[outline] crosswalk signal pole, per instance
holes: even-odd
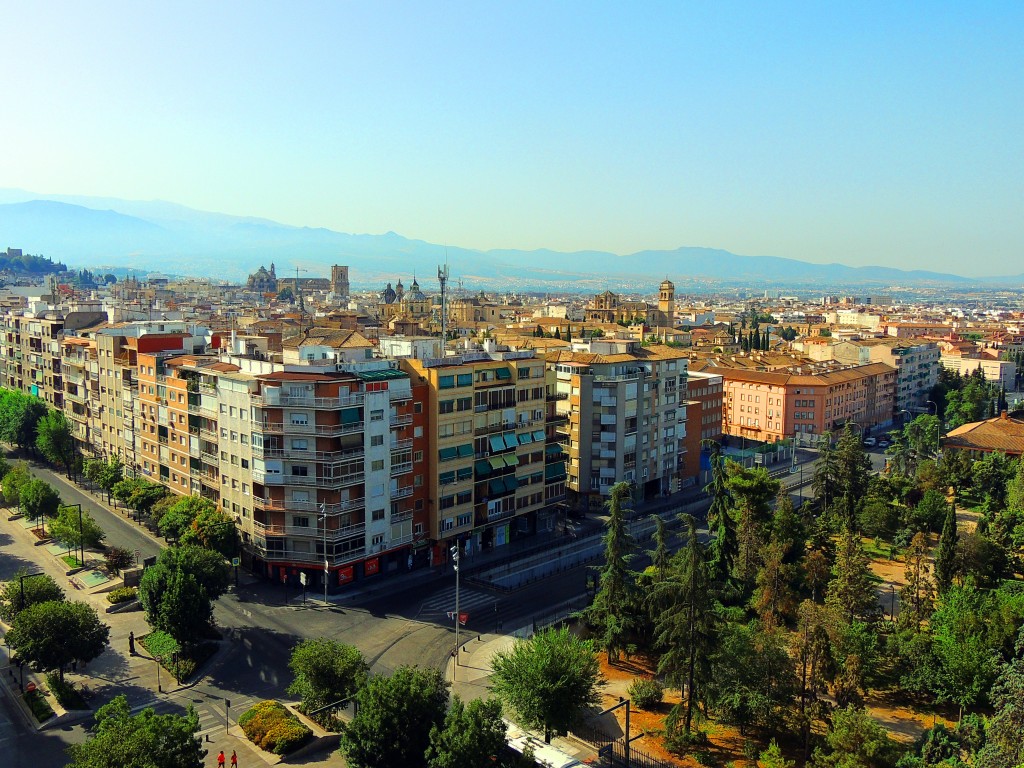
[[[459,545],[455,544],[450,550],[453,562],[456,579],[456,589],[455,593],[456,599],[455,613],[454,617],[455,621],[455,644],[453,674],[453,682],[455,682],[457,675],[457,668],[459,664],[459,625],[460,621],[459,558]]]

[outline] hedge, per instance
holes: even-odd
[[[286,754],[297,747],[313,733],[291,712],[276,700],[265,700],[256,704],[240,717],[238,723],[249,740],[265,751],[280,755]]]

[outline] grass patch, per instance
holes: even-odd
[[[74,555],[68,554],[61,557],[62,561],[71,568],[75,568],[84,567],[84,563],[80,562]]]
[[[80,692],[76,689],[72,683],[61,679],[58,673],[52,672],[46,675],[47,687],[61,705],[67,710],[80,710],[89,709],[88,705]]]
[[[893,549],[889,543],[866,538],[862,540],[864,551],[874,559],[885,560],[894,560],[897,558],[889,556]]]
[[[42,723],[53,717],[55,713],[41,692],[37,689],[26,693],[22,696],[38,722]]]
[[[217,650],[217,643],[205,641],[198,644],[182,648],[166,633],[157,631],[141,637],[137,638],[137,642],[155,657],[159,657],[161,666],[182,683],[187,682],[196,672]]]
[[[249,740],[265,751],[280,755],[293,751],[303,743],[313,733],[296,716],[276,700],[266,700],[256,704],[239,718],[238,723]]]

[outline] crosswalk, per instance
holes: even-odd
[[[475,619],[483,617],[493,618],[498,600],[494,594],[469,587],[461,587],[459,591],[459,611],[468,614],[468,623],[473,623]],[[452,621],[447,616],[448,612],[454,612],[456,607],[455,585],[452,585],[436,593],[421,605],[416,618],[425,621],[444,623]]]
[[[208,735],[213,736],[225,732],[225,703],[223,698],[206,696],[192,692],[182,692],[135,705],[130,710],[134,716],[150,707],[156,714],[169,714],[184,715],[189,704],[193,705],[198,716],[200,729],[198,735],[202,740]],[[227,713],[232,724],[255,703],[261,699],[250,697],[231,697],[231,706]]]

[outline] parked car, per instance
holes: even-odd
[[[868,437],[863,440],[864,446],[869,447],[875,447],[877,443],[876,438],[872,437]]]
[[[878,442],[878,447],[884,449],[889,447],[891,443],[887,440],[882,440]]]

